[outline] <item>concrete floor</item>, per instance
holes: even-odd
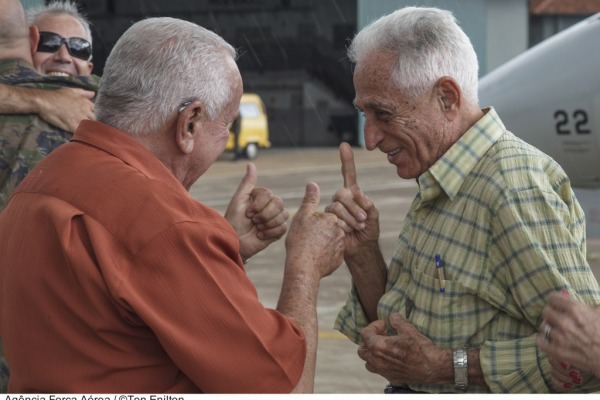
[[[333,323],[338,311],[344,305],[350,285],[350,275],[343,264],[336,272],[322,280],[318,301],[319,341],[315,387],[315,393],[381,393],[387,382],[381,377],[365,370],[363,361],[356,354],[357,347],[344,336],[333,330]],[[296,211],[304,194],[306,182],[316,181],[321,189],[321,211],[328,204],[333,194],[343,183],[340,171],[339,154],[337,148],[319,148],[315,149],[274,149],[262,150],[254,161],[258,171],[258,186],[267,187],[284,200],[291,215]],[[384,255],[389,260],[402,223],[417,189],[416,182],[399,179],[394,170],[379,151],[369,152],[363,149],[355,149],[358,181],[363,190],[375,203],[380,213],[381,235],[380,242]],[[234,161],[231,153],[225,153],[205,175],[198,180],[191,190],[192,196],[224,213],[231,196],[245,173],[246,160]],[[255,284],[261,301],[268,307],[276,307],[283,275],[284,253],[283,241],[279,241],[251,259],[247,266],[248,275]],[[598,280],[600,276],[600,238],[588,239],[588,258]]]

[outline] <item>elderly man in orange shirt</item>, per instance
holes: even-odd
[[[243,262],[285,233],[287,215],[266,189],[255,188],[256,170],[251,164],[223,219],[216,211],[192,199],[187,191],[225,149],[229,125],[236,115],[243,89],[234,48],[217,35],[193,23],[171,18],[151,18],[134,24],[115,45],[107,61],[96,105],[97,121],[82,121],[72,140],[49,155],[22,181],[0,217],[0,329],[11,371],[10,392],[103,393],[223,392],[227,393],[310,392],[313,388],[317,335],[316,302],[320,279],[334,271],[342,261],[344,235],[335,216],[317,211],[320,190],[314,182],[307,185],[304,200],[289,227],[282,287],[277,309],[267,309],[259,302],[256,290],[245,272]]]

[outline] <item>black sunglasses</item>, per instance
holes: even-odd
[[[77,37],[65,38],[53,32],[39,32],[40,40],[37,49],[40,52],[53,53],[57,52],[64,42],[67,46],[68,52],[72,56],[86,61],[90,59],[92,52],[92,48],[90,42],[82,38]]]

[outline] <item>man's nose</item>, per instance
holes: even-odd
[[[68,53],[67,44],[63,43],[55,54],[55,59],[59,60],[63,62],[71,62],[71,56],[69,52]]]
[[[364,129],[364,133],[365,147],[370,151],[376,149],[378,145],[383,139],[385,135],[372,124],[370,123],[368,119],[365,119]]]

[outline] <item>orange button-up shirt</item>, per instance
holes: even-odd
[[[230,224],[214,210],[195,201],[161,162],[135,140],[109,126],[93,121],[83,121],[72,140],[48,156],[23,181],[0,216],[0,327],[5,351],[11,370],[9,390],[14,392],[97,393],[226,392],[288,392],[297,384],[303,369],[305,357],[305,336],[294,322],[275,310],[264,308],[258,299],[256,290],[246,274],[239,255],[239,239]]]

